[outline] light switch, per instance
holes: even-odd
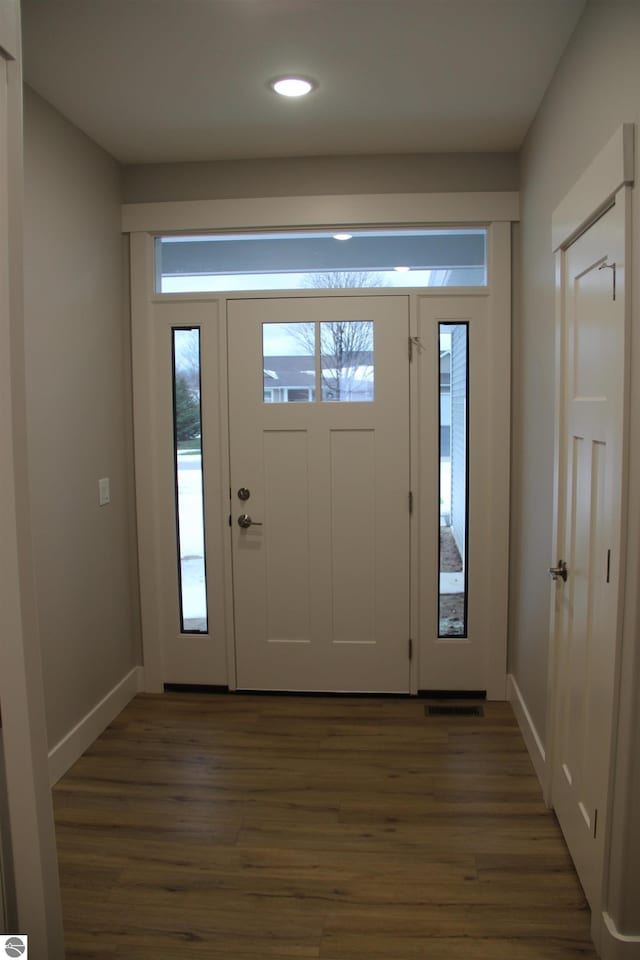
[[[105,505],[110,503],[110,482],[109,478],[103,478],[99,480],[99,506]]]

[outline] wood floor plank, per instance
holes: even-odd
[[[227,901],[218,906],[207,899],[200,899],[166,891],[162,894],[147,888],[136,892],[133,900],[130,887],[112,889],[111,894],[92,906],[90,927],[87,923],[87,911],[83,902],[64,906],[67,942],[76,949],[80,942],[86,942],[90,933],[92,944],[131,948],[146,948],[149,959],[159,956],[180,957],[185,947],[191,947],[202,956],[222,957],[233,956],[236,949],[241,953],[278,958],[282,956],[318,956],[324,916],[312,910],[288,909],[261,904],[257,910],[255,902],[247,898],[237,897],[234,906]]]
[[[589,912],[554,815],[544,807],[537,779],[508,704],[484,704],[484,717],[427,717],[423,701],[403,699],[170,694],[137,696],[53,790],[68,957],[72,960],[196,960],[296,960],[414,960],[595,960],[589,933]]]
[[[312,850],[318,847],[346,851],[358,850],[364,845],[381,852],[397,849],[415,850],[416,856],[442,856],[462,850],[477,854],[495,851],[520,853],[533,856],[554,851],[559,841],[557,825],[548,818],[543,816],[515,823],[498,817],[478,819],[477,823],[464,823],[452,815],[446,818],[439,818],[430,824],[426,818],[422,827],[415,823],[363,820],[350,821],[322,826],[322,831],[303,823],[280,824],[264,817],[246,816],[238,836],[238,844],[244,846],[296,847]]]
[[[117,947],[114,945],[106,946],[97,945],[90,941],[75,940],[71,944],[67,938],[65,953],[65,960],[113,960],[117,955]]]
[[[421,906],[419,910],[404,906],[396,906],[392,909],[382,910],[374,908],[337,912],[325,927],[321,956],[352,958],[365,957],[393,957],[393,944],[401,944],[402,956],[424,956],[427,943],[430,957],[432,941],[451,940],[461,938],[468,941],[505,939],[519,942],[531,939],[540,940],[579,942],[584,936],[584,911],[569,911],[565,908],[531,909],[527,904],[516,904],[510,901],[502,904],[461,905],[455,904]]]
[[[430,938],[414,937],[409,934],[402,937],[401,944],[395,938],[378,940],[373,945],[369,939],[358,939],[348,944],[333,945],[329,940],[322,944],[321,960],[366,960],[370,957],[376,960],[441,960],[597,960],[592,948],[581,939],[573,941],[568,938],[556,940],[548,937],[540,938],[514,939],[506,937],[475,937],[461,936]],[[332,952],[335,945],[340,947],[340,952]]]

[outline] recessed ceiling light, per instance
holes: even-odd
[[[295,98],[305,96],[318,86],[315,82],[307,78],[301,77],[288,76],[275,78],[268,85],[278,94],[286,97]]]
[[[394,270],[398,272],[409,272],[411,267],[407,266],[396,266],[395,265]]]
[[[352,234],[344,232],[340,233],[333,234],[333,239],[343,241],[348,240],[352,238]]]

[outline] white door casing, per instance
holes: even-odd
[[[410,412],[411,478],[402,496],[405,507],[409,488],[413,490],[414,513],[411,519],[410,590],[411,628],[399,642],[404,673],[409,636],[413,638],[409,692],[425,689],[486,689],[489,699],[504,699],[506,672],[506,582],[508,567],[510,284],[510,224],[492,223],[488,232],[489,286],[485,289],[448,289],[366,292],[366,300],[403,298],[409,302],[411,334],[420,337],[410,369]],[[154,293],[154,238],[146,232],[131,235],[132,319],[136,488],[145,681],[147,690],[161,690],[164,683],[195,683],[236,687],[231,544],[235,535],[238,500],[229,480],[226,308],[236,301],[283,299],[280,293],[159,295]],[[436,330],[438,319],[469,321],[471,353],[471,421],[474,426],[470,441],[471,510],[470,521],[470,643],[447,646],[437,641],[438,445],[438,355]],[[171,327],[199,328],[201,335],[204,481],[210,633],[201,636],[181,634],[178,604],[171,372]],[[359,298],[360,292],[303,292],[296,299]],[[408,346],[403,332],[403,364]],[[234,526],[228,526],[231,509]]]
[[[558,537],[558,560],[567,562],[567,580],[556,574],[555,621],[556,627],[555,728],[552,758],[551,798],[590,905],[597,911],[601,902],[609,791],[610,763],[615,715],[615,690],[621,602],[621,520],[623,455],[625,359],[625,217],[623,193],[612,208],[563,252],[561,363],[562,398],[560,452],[563,466],[559,474],[559,511],[563,521]]]
[[[30,937],[34,955],[62,960],[64,947],[54,825],[48,777],[46,724],[32,559],[28,467],[26,445],[26,402],[24,376],[22,91],[19,5],[9,0],[0,0],[0,519],[0,698],[3,778],[0,808],[0,844],[5,845],[1,854],[7,922]]]
[[[640,849],[637,796],[638,748],[638,625],[640,621],[638,598],[638,543],[640,539],[640,420],[636,371],[640,368],[640,348],[633,332],[638,310],[632,299],[632,236],[635,166],[635,124],[622,124],[595,156],[555,210],[552,219],[552,244],[556,261],[556,424],[555,447],[553,564],[564,554],[567,523],[564,514],[567,484],[565,386],[567,256],[573,242],[584,234],[615,202],[617,222],[622,222],[622,258],[616,264],[616,310],[625,314],[624,359],[617,373],[623,390],[621,418],[622,440],[620,531],[619,555],[610,562],[618,583],[617,627],[613,644],[616,660],[610,701],[603,704],[602,721],[612,729],[607,757],[597,756],[604,731],[596,731],[593,756],[589,743],[589,760],[594,770],[600,763],[606,780],[606,804],[598,809],[597,832],[604,848],[596,863],[578,864],[590,888],[591,930],[597,950],[605,960],[640,957],[637,868]],[[561,670],[564,584],[551,585],[548,728],[544,785],[546,798],[550,805],[555,804],[556,775],[562,766],[555,759],[562,733],[564,700]],[[592,804],[583,802],[588,816]],[[606,250],[609,263],[616,259]]]
[[[3,845],[8,834],[8,815],[4,804],[0,798],[0,931],[7,929],[7,921],[5,909],[4,879],[5,873],[3,850]],[[2,137],[2,142],[6,144],[7,118],[6,113],[7,79],[4,59],[0,54],[0,130]],[[0,233],[0,278],[2,285],[6,290],[6,277],[9,265],[8,238],[3,227]],[[3,215],[3,219],[6,224],[6,186],[8,179],[6,168],[6,150],[0,149],[0,209]],[[4,793],[5,788],[4,779],[4,761],[2,745],[0,741],[0,790]],[[1,343],[4,348],[9,348],[8,339],[3,330]],[[3,315],[8,312],[8,304],[0,301],[0,309]],[[10,441],[10,436],[5,437],[5,432],[3,428],[0,437],[4,445],[5,440]]]
[[[231,500],[237,685],[243,689],[409,692],[409,470],[408,296],[371,296],[233,300],[228,305]],[[317,387],[315,402],[263,402],[263,324],[315,324],[318,344],[320,323],[373,323],[374,396],[372,402],[322,400]],[[247,513],[262,525],[241,529],[236,519]],[[241,487],[251,491],[247,501],[238,498]]]

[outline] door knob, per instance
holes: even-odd
[[[567,581],[568,571],[566,561],[562,560],[559,560],[557,566],[549,568],[548,573],[555,582],[560,578],[565,582]]]
[[[238,515],[237,522],[239,524],[237,525],[243,529],[247,529],[254,525],[263,525],[263,523],[252,520],[251,516],[245,513]]]

